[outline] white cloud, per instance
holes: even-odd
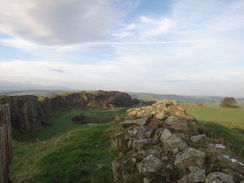
[[[24,15],[17,11],[21,24],[16,25],[16,30],[12,27],[7,27],[8,21],[1,25],[2,20],[0,15],[0,28],[15,32],[12,38],[0,40],[1,44],[36,54],[41,61],[14,61],[10,62],[4,61],[0,62],[0,86],[11,85],[18,83],[26,84],[30,83],[35,87],[37,82],[44,87],[67,87],[73,89],[94,89],[136,91],[198,95],[218,95],[243,96],[244,67],[243,62],[244,54],[243,50],[244,4],[241,0],[228,1],[214,0],[199,1],[191,0],[181,0],[175,1],[169,14],[153,16],[138,14],[133,17],[123,17],[124,21],[117,22],[118,27],[110,30],[109,34],[113,39],[104,41],[100,36],[110,28],[117,17],[109,17],[107,21],[103,15],[101,21],[107,23],[99,29],[99,27],[86,37],[89,41],[82,39],[76,33],[77,43],[72,42],[69,35],[60,36],[59,30],[61,23],[49,26],[58,17],[64,18],[64,15],[73,15],[73,13],[67,13],[68,9],[64,8],[64,14],[60,15],[62,4],[53,9],[51,1],[47,7],[46,1],[42,6],[42,1],[35,0],[40,3],[41,11],[45,6],[48,16],[40,18],[40,14],[31,12],[31,7],[27,7],[23,14],[34,15],[24,21]],[[86,5],[89,9],[84,11],[82,15],[87,15],[89,21],[96,23],[91,17],[99,16],[101,12],[90,11],[93,0],[80,5],[83,9]],[[108,6],[112,1],[108,0],[101,4],[95,5],[95,7],[108,9],[111,16],[115,10]],[[27,27],[37,35],[24,36],[17,31],[23,28],[24,23]],[[66,3],[69,8],[82,0],[60,0],[61,4]],[[39,39],[44,36],[43,40],[47,45],[41,47]],[[126,6],[134,8],[133,1],[129,0]],[[56,38],[62,45],[51,45]],[[51,21],[47,18],[50,14],[55,15]],[[32,23],[33,19],[38,20],[38,24]],[[25,5],[16,5],[16,9]],[[33,1],[22,0],[27,3]],[[68,25],[66,19],[63,24]],[[78,16],[81,12],[76,12]],[[37,28],[41,30],[35,32]]]
[[[146,29],[145,36],[157,36],[167,32],[168,31],[177,24],[168,18],[163,18],[163,19],[156,21],[150,20],[150,19],[145,22],[145,23],[149,25],[145,25],[151,28],[147,30]]]
[[[110,0],[103,1],[91,0],[88,1],[84,0],[61,0],[57,1],[29,0],[21,0],[23,1],[15,0],[0,0],[0,31],[8,35],[40,44],[53,45],[88,42],[106,39],[112,37],[108,32],[109,28],[115,25],[115,21],[118,17],[118,13],[112,8]]]
[[[232,69],[220,69],[217,71],[209,70],[204,70],[201,72],[193,72],[189,73],[189,70],[185,70],[180,67],[175,66],[169,69],[166,62],[170,63],[169,60],[155,66],[154,63],[150,63],[150,58],[145,58],[143,54],[137,60],[133,60],[134,58],[127,54],[127,58],[125,57],[117,58],[116,62],[110,61],[106,61],[99,65],[72,65],[63,63],[46,61],[44,62],[24,61],[18,60],[10,62],[0,62],[0,87],[3,89],[10,88],[17,83],[18,85],[31,86],[35,86],[35,88],[66,88],[82,90],[91,89],[117,90],[128,91],[138,91],[164,93],[187,94],[191,95],[194,93],[200,95],[226,95],[230,93],[234,96],[242,96],[244,77],[244,69]],[[158,67],[158,70],[152,69],[154,67]],[[126,60],[126,62],[121,61],[120,59]],[[202,91],[198,91],[200,87]]]
[[[21,49],[19,50],[30,51],[42,48],[43,47],[36,44],[25,40],[20,38],[9,38],[7,39],[0,39],[0,43],[5,46],[16,48]]]

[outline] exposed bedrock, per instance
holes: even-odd
[[[47,124],[47,122],[42,109],[40,105],[36,96],[28,95],[24,95],[26,96],[12,96],[1,98],[0,99],[0,104],[5,104],[9,103],[10,105],[10,109],[11,123],[13,128],[23,132],[37,130],[41,129],[43,126]]]

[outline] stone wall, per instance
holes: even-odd
[[[11,132],[10,113],[10,108],[9,104],[4,104],[6,105],[0,105],[0,183],[10,183],[9,174],[9,165],[11,161],[12,157],[11,137]]]
[[[0,104],[4,104],[9,103],[10,105],[11,123],[13,128],[23,132],[30,131],[38,130],[42,128],[43,126],[47,124],[47,122],[42,109],[40,105],[36,96],[28,95],[24,95],[26,96],[12,96],[1,98],[0,99]]]
[[[179,107],[176,101],[170,101],[166,100],[153,104],[152,106],[130,109],[127,111],[127,115],[116,119],[115,122],[115,132],[113,138],[113,146],[119,154],[112,164],[115,183],[169,183],[204,183],[238,183],[244,179],[244,164],[232,155],[231,151],[226,147],[220,144],[217,140],[208,138],[205,134],[204,123],[193,118],[193,117],[186,114],[183,108]]]

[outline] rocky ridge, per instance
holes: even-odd
[[[86,92],[68,93],[64,95],[57,95],[57,94],[52,97],[48,98],[46,97],[41,100],[38,100],[38,97],[31,95],[16,96],[12,96],[0,97],[0,104],[5,104],[9,103],[10,105],[11,122],[13,129],[17,129],[18,131],[25,132],[31,132],[42,129],[44,125],[49,125],[46,119],[49,113],[56,109],[60,107],[84,107],[84,106],[105,108],[110,107],[114,105],[126,107],[124,106],[130,106],[139,101],[131,98],[131,96],[126,93],[115,91],[109,91],[111,92],[103,91],[96,91],[94,92]]]
[[[40,99],[40,104],[43,110],[47,113],[58,107],[75,106],[81,106],[79,107],[85,106],[92,107],[107,108],[112,106],[110,105],[115,105],[124,107],[129,106],[130,106],[137,103],[138,101],[134,99],[132,99],[130,95],[126,93],[122,92],[114,91],[104,91],[98,90],[100,91],[90,92],[83,92],[71,93],[60,95],[53,96],[49,98],[46,97],[41,100]]]
[[[23,132],[36,130],[40,129],[44,126],[42,125],[47,125],[47,122],[45,116],[36,96],[30,95],[26,95],[22,96],[11,96],[0,98],[0,104],[10,104],[10,108],[11,122],[13,128]]]
[[[156,103],[151,106],[131,109],[127,110],[127,115],[119,117],[115,120],[115,132],[111,143],[118,153],[118,157],[112,163],[114,178],[114,182],[119,183],[132,183],[136,182],[151,183],[171,182],[184,183],[238,183],[244,180],[244,164],[240,161],[232,157],[231,151],[226,147],[222,145],[215,139],[211,139],[206,136],[203,122],[197,120],[193,117],[186,114],[184,109],[178,106],[176,101],[165,100]]]
[[[9,183],[11,182],[9,178],[9,167],[12,157],[11,137],[11,132],[10,113],[10,109],[9,104],[4,104],[6,105],[0,105],[0,183]]]

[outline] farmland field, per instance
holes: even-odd
[[[196,106],[192,107],[187,107],[186,110],[188,114],[192,115],[196,118],[207,122],[215,122],[223,125],[230,128],[235,128],[239,129],[244,130],[244,109],[235,109],[229,108],[211,107],[207,107]]]

